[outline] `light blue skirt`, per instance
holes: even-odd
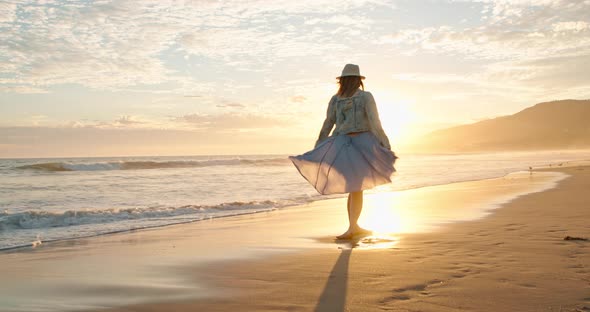
[[[314,149],[301,155],[289,157],[302,176],[321,194],[330,194],[347,193],[370,189],[376,186],[391,182],[391,176],[395,171],[394,164],[397,158],[392,151],[381,146],[375,136],[370,132],[363,132],[355,135],[338,135],[327,138]]]

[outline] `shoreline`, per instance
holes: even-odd
[[[282,210],[295,209],[318,202],[329,200],[340,199],[344,198],[345,194],[332,195],[328,198],[320,198],[303,203],[289,204],[285,206],[275,207],[264,210],[257,210],[250,212],[246,212],[205,218],[198,220],[183,221],[175,223],[142,227],[129,229],[115,230],[111,232],[100,233],[74,237],[55,239],[42,240],[34,241],[30,243],[16,246],[4,247],[0,247],[0,254],[11,252],[23,252],[30,251],[31,248],[35,248],[44,244],[48,244],[64,242],[75,240],[92,238],[111,235],[115,235],[135,232],[140,231],[164,229],[173,226],[179,226],[220,219],[245,216],[271,212],[278,210]],[[457,181],[453,181],[446,183],[418,186],[419,187],[396,190],[389,192],[399,192],[417,190],[424,188],[434,187],[464,183],[482,181],[501,179],[512,174],[516,174],[525,171],[514,171],[501,176],[488,178],[476,178]],[[543,170],[551,168],[551,164],[546,167],[541,167],[536,170]],[[570,166],[579,166],[580,161],[576,161]]]
[[[340,245],[330,239],[346,222],[344,197],[315,202],[296,208],[236,217],[210,220],[110,235],[52,243],[24,252],[0,253],[0,259],[4,265],[1,273],[11,273],[13,278],[34,277],[68,263],[73,270],[57,273],[63,275],[57,286],[60,291],[41,294],[39,300],[72,300],[72,295],[63,295],[62,291],[73,291],[80,298],[103,298],[102,304],[88,302],[79,306],[71,305],[68,310],[90,310],[124,305],[131,307],[142,306],[147,297],[156,302],[166,301],[183,302],[201,297],[206,302],[206,297],[215,298],[223,297],[228,287],[211,276],[205,277],[199,274],[215,271],[217,275],[229,277],[231,272],[212,269],[216,267],[215,263],[233,264],[252,263],[266,259],[298,258],[304,255],[326,254],[333,257],[338,248],[347,248],[346,244]],[[494,184],[499,181],[509,183],[511,179],[499,178],[471,182],[460,182],[440,186],[390,193],[394,197],[409,193],[408,198],[420,198],[425,194],[441,206],[452,207],[460,198],[447,198],[445,193],[468,194],[488,183]],[[415,231],[399,230],[400,234],[382,236],[356,250],[370,251],[399,250],[407,247],[402,244],[411,237],[425,235],[418,232],[435,233],[467,223],[489,219],[480,210],[474,215],[470,215],[464,220],[440,226],[434,232],[432,228]],[[104,271],[104,278],[111,278],[108,282],[95,280],[88,268],[88,260],[92,263],[91,268],[101,272],[103,263],[118,263],[115,272]],[[472,194],[472,199],[479,203],[499,194],[504,194],[513,187],[506,183],[508,187],[486,190],[479,194]],[[368,198],[366,211],[377,210],[370,207],[377,201]],[[465,205],[466,210],[456,211],[461,215],[474,209]],[[148,265],[138,265],[132,259],[141,259]],[[31,268],[21,262],[35,264],[36,268],[31,274]],[[55,280],[48,280],[48,287],[56,286]],[[409,201],[414,208],[422,207],[418,203]],[[197,255],[194,250],[202,250],[205,254]],[[156,272],[156,276],[144,277],[146,272],[152,275]],[[114,289],[119,289],[120,294],[112,294]],[[128,298],[128,293],[135,294],[133,299]],[[461,203],[466,204],[465,199],[461,197]],[[194,279],[186,276],[201,276]],[[82,292],[80,282],[85,285]],[[378,246],[379,240],[385,245]],[[485,210],[495,208],[486,206]]]
[[[185,272],[223,290],[222,295],[202,299],[142,304],[110,309],[107,311],[223,311],[232,310],[255,311],[376,311],[380,310],[409,311],[590,311],[590,241],[565,241],[564,236],[590,237],[590,226],[586,222],[590,217],[586,204],[588,199],[586,190],[590,183],[590,165],[558,169],[570,176],[555,187],[542,192],[525,195],[504,204],[487,217],[451,225],[432,232],[400,234],[396,245],[387,248],[359,249],[343,247],[300,251],[295,253],[279,255],[264,259],[230,260],[215,264],[203,264],[184,268]]]
[[[344,198],[346,194],[329,195],[325,198],[320,197],[304,202],[291,203],[269,208],[262,208],[262,210],[254,210],[251,212],[243,212],[235,214],[208,217],[198,220],[183,221],[159,225],[151,225],[129,229],[119,229],[108,232],[85,235],[74,237],[51,239],[41,239],[17,246],[0,247],[0,254],[8,252],[26,252],[30,248],[34,248],[41,245],[81,239],[85,239],[107,235],[113,235],[129,233],[138,231],[164,229],[168,227],[201,222],[208,221],[212,219],[221,219],[231,217],[236,217],[253,214],[265,213],[276,210],[295,209],[299,207],[308,205],[315,202]],[[471,178],[448,182],[427,184],[414,187],[389,190],[385,190],[385,192],[399,192],[410,191],[424,188],[441,186],[461,183],[483,181],[498,179],[504,178],[509,175],[526,171],[522,170],[509,172],[501,175],[491,177]],[[546,169],[554,169],[590,165],[590,160],[573,160],[564,162],[535,167],[532,171],[543,171]],[[369,192],[365,194],[371,194],[371,190]],[[43,227],[38,229],[42,231]],[[84,226],[87,224],[79,224]]]
[[[299,206],[301,205],[293,205],[295,206],[282,207],[265,210],[255,211],[235,214],[233,215],[225,215],[197,220],[184,221],[176,223],[161,225],[148,226],[139,228],[117,230],[110,232],[74,237],[50,240],[41,240],[38,242],[34,242],[24,245],[0,248],[0,255],[5,252],[7,253],[12,252],[25,252],[38,247],[44,244],[50,244],[71,241],[75,240],[96,238],[104,236],[115,235],[138,232],[139,231],[145,231],[162,229],[173,226],[180,226],[195,223],[234,217],[241,217],[245,216],[271,212],[279,209]]]

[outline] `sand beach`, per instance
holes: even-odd
[[[501,178],[448,184],[390,193],[368,195],[360,224],[380,230],[372,236],[350,241],[333,240],[346,223],[345,199],[331,199],[282,210],[216,219],[161,228],[49,243],[25,250],[20,249],[0,254],[2,311],[48,311],[52,310],[107,311],[586,311],[590,309],[590,241],[563,239],[567,237],[586,238],[590,237],[589,208],[590,167],[580,166],[524,172]]]

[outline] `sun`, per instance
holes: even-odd
[[[414,100],[402,97],[390,91],[375,90],[377,91],[373,92],[377,104],[381,122],[384,130],[388,136],[391,142],[404,144],[414,135],[411,130],[411,125],[417,122],[417,116],[412,109],[412,107],[415,102]]]

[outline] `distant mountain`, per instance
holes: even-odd
[[[515,150],[554,149],[577,149],[590,148],[590,100],[561,100],[556,101],[540,103],[512,115],[490,119],[467,125],[463,125],[433,132],[423,137],[412,149],[427,152],[464,152],[487,151]]]

